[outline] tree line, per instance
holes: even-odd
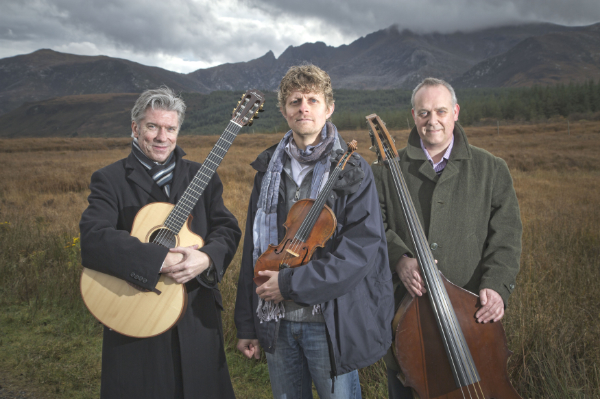
[[[557,117],[581,119],[600,117],[600,81],[590,80],[582,83],[559,84],[552,86],[538,86],[514,88],[457,89],[457,97],[461,108],[459,120],[462,125],[466,126],[487,121],[527,121],[538,122]],[[366,130],[366,116],[376,112],[390,129],[406,129],[413,126],[410,100],[412,91],[396,89],[388,90],[353,90],[339,89],[334,91],[336,109],[332,117],[332,122],[341,130]],[[218,91],[206,95],[195,93],[184,93],[183,96],[188,106],[185,122],[182,127],[182,133],[200,135],[221,134],[225,128],[233,110],[243,93]],[[287,124],[276,105],[277,101],[276,93],[264,91],[266,99],[264,111],[251,127],[246,127],[241,132],[252,133],[282,133],[288,130]]]

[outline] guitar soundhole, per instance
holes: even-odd
[[[167,248],[172,248],[176,247],[177,241],[176,236],[173,232],[166,228],[158,229],[151,234],[149,242],[163,246]]]

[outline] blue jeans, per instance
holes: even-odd
[[[282,320],[280,326],[274,354],[266,353],[273,395],[274,399],[312,399],[312,382],[314,382],[320,399],[361,399],[361,394],[359,378],[357,370],[337,376],[334,381],[334,393],[332,393],[331,365],[327,341],[325,324],[316,322],[293,322]]]

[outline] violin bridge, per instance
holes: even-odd
[[[295,257],[299,257],[299,254],[298,254],[294,252],[289,249],[286,249],[286,252]]]

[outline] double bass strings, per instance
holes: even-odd
[[[389,166],[397,189],[397,193],[401,200],[403,211],[408,224],[413,243],[417,249],[417,256],[423,270],[423,276],[429,289],[432,307],[439,326],[440,334],[444,340],[451,366],[454,372],[456,383],[465,398],[464,385],[459,378],[457,363],[462,363],[468,372],[466,387],[469,397],[473,397],[468,386],[476,383],[474,395],[478,398],[477,386],[483,398],[484,395],[479,382],[479,378],[471,356],[457,321],[453,309],[448,302],[447,294],[440,279],[436,278],[437,274],[434,261],[431,252],[422,245],[427,242],[423,231],[420,227],[412,201],[407,197],[408,191],[397,159],[387,145],[382,145]],[[454,352],[459,352],[459,359],[455,359]],[[450,344],[454,345],[455,351],[450,351]],[[442,323],[444,318],[450,322]],[[440,316],[443,312],[445,317]],[[461,347],[456,348],[457,344]]]

